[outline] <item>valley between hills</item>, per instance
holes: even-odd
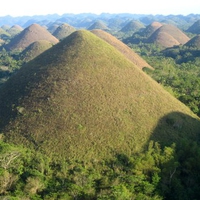
[[[61,199],[170,199],[198,199],[200,194],[200,88],[200,15],[176,16],[157,16],[122,14],[116,15],[105,14],[99,15],[88,14],[71,15],[66,14],[60,18],[56,15],[8,18],[0,17],[0,175],[0,199],[48,200]]]

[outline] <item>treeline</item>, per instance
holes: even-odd
[[[200,148],[196,141],[183,140],[178,143],[163,148],[156,142],[150,141],[145,151],[141,153],[130,156],[122,154],[116,154],[113,159],[107,160],[86,162],[74,160],[65,160],[58,162],[54,161],[50,158],[36,151],[8,144],[2,141],[0,143],[0,196],[6,199],[49,199],[111,199],[115,200],[128,199],[180,199],[184,200],[191,199],[198,199],[200,194],[200,177],[199,173],[200,167]]]

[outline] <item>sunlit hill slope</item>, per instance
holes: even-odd
[[[98,160],[104,158],[108,158],[116,153],[125,153],[129,155],[135,152],[140,151],[150,138],[160,141],[162,143],[170,143],[178,140],[182,137],[188,137],[197,138],[200,126],[198,119],[188,108],[173,97],[168,93],[158,84],[150,78],[115,48],[92,33],[88,31],[76,31],[61,42],[51,48],[21,68],[21,70],[17,73],[4,84],[0,91],[0,132],[4,134],[6,141],[23,145],[37,149],[56,159]]]

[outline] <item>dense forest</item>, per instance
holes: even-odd
[[[170,130],[179,132],[181,136],[175,141],[167,142],[160,140],[154,140],[153,135],[141,150],[135,153],[127,154],[119,152],[111,152],[115,155],[111,158],[99,160],[94,158],[90,160],[68,159],[64,158],[58,161],[49,152],[49,156],[36,148],[31,148],[8,141],[3,132],[0,135],[0,198],[14,200],[22,199],[27,200],[36,200],[43,199],[47,200],[62,199],[98,199],[125,200],[134,199],[138,200],[161,199],[178,200],[199,199],[200,193],[200,137],[192,137],[197,133],[188,132],[188,137],[182,137],[182,125],[176,123],[174,118],[167,117],[161,123]],[[199,34],[187,31],[190,26],[196,21],[199,16],[191,15],[186,17],[180,16],[135,16],[137,21],[140,17],[140,21],[143,25],[140,30],[131,31],[129,28],[121,29],[134,17],[131,15],[122,15],[120,19],[125,20],[120,24],[119,16],[115,16],[115,19],[108,19],[111,15],[105,14],[100,17],[105,24],[114,20],[113,29],[109,28],[104,30],[115,36],[126,44],[154,68],[144,67],[142,70],[172,95],[191,109],[193,113],[200,117],[200,47],[197,45],[189,45],[183,44],[166,47],[156,43],[149,43],[147,35],[144,34],[144,29],[151,23],[156,20],[167,23],[173,19],[173,26],[178,24],[182,31],[191,39]],[[6,45],[11,41],[14,36],[0,36],[4,41],[0,47],[0,88],[6,83],[8,79],[18,72],[27,62],[22,55],[22,51],[16,50],[9,50]],[[86,15],[81,15],[73,25],[79,28],[85,26],[90,27],[88,20],[80,22],[82,17]],[[20,19],[22,24],[27,27],[31,22],[39,21],[39,18],[32,20],[23,18],[14,20],[13,18],[8,22],[13,23]],[[58,20],[60,25],[61,22],[72,22],[75,16],[67,15]],[[78,124],[76,128],[82,133],[85,131],[83,124]],[[24,115],[23,111],[23,107],[17,107],[17,115]],[[94,21],[98,20],[96,15],[88,15]],[[49,16],[49,19],[54,20],[60,16]],[[159,133],[166,132],[162,128],[158,128]],[[47,23],[43,18],[39,24]],[[41,114],[42,110],[38,110],[35,114]],[[184,120],[188,121],[186,116],[181,116]],[[4,18],[0,19],[0,23],[3,23]],[[191,120],[198,121],[199,118],[195,118]],[[53,85],[58,84],[54,81]],[[186,21],[190,19],[188,23]]]
[[[0,146],[0,150],[1,154],[0,159],[0,195],[6,195],[8,199],[100,199],[185,199],[198,199],[200,192],[199,183],[200,179],[199,175],[200,165],[200,148],[197,142],[186,140],[181,140],[179,145],[173,144],[163,148],[156,142],[150,141],[148,146],[145,151],[139,154],[130,156],[122,154],[116,154],[115,158],[108,160],[102,160],[101,164],[94,161],[87,163],[77,160],[73,161],[63,160],[63,163],[56,163],[50,158],[43,155],[39,152],[7,144],[1,141]]]

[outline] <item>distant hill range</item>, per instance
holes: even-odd
[[[27,47],[32,43],[41,40],[45,40],[50,42],[53,44],[55,44],[59,42],[60,41],[56,38],[49,32],[44,28],[37,24],[33,24],[26,28],[17,35],[11,39],[11,41],[4,47],[8,50],[22,51],[23,50]]]
[[[186,106],[173,97],[121,53],[121,52],[107,42],[89,31],[83,30],[79,30],[74,32],[63,40],[48,50],[25,65],[0,88],[0,132],[3,133],[6,141],[27,146],[50,156],[56,160],[81,160],[85,162],[90,161],[96,162],[103,158],[106,159],[116,155],[116,153],[130,155],[141,150],[150,140],[159,141],[159,143],[168,145],[177,142],[182,138],[192,138],[197,141],[200,128],[199,118],[192,113]]]
[[[83,28],[87,29],[90,25],[96,21],[101,21],[108,26],[109,29],[118,30],[124,27],[127,22],[133,20],[139,21],[146,26],[156,21],[162,23],[169,23],[177,26],[182,29],[186,30],[193,24],[198,20],[200,20],[200,14],[192,14],[184,16],[185,15],[152,15],[140,14],[120,13],[112,14],[106,13],[98,14],[86,13],[74,14],[66,13],[62,15],[55,14],[47,15],[26,16],[14,17],[8,16],[0,17],[0,26],[5,25],[9,25],[10,27],[17,24],[24,28],[26,28],[32,24],[36,23],[40,25],[49,27],[49,25],[56,22],[61,24],[62,23],[66,23],[76,28]]]

